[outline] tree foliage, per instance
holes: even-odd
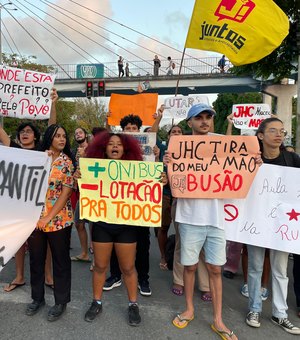
[[[297,71],[297,57],[300,53],[300,0],[274,0],[275,3],[285,12],[289,19],[290,23],[290,28],[288,36],[284,40],[281,45],[270,54],[257,62],[232,68],[232,72],[238,75],[250,75],[259,78],[268,79],[272,74],[277,82],[284,78],[290,78],[292,73]],[[264,23],[258,23],[262,25]],[[298,40],[298,46],[296,45]]]

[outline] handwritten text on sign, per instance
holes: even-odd
[[[229,240],[292,253],[300,254],[300,183],[294,180],[300,176],[300,169],[294,168],[264,164],[260,167],[246,198],[242,200],[230,200],[225,202],[225,222],[226,238]]]
[[[35,71],[27,70],[0,65],[0,116],[5,116],[24,119],[49,119],[51,108],[51,102],[50,95],[51,89],[54,85],[55,75],[43,73]]]
[[[79,180],[80,198],[80,218],[84,218],[91,221],[102,221],[110,223],[143,226],[148,226],[157,227],[161,226],[161,220],[162,184],[159,182],[161,173],[163,170],[163,164],[158,162],[124,161],[93,159],[80,158],[80,166],[82,178]]]
[[[195,136],[172,136],[167,150],[171,153],[172,161],[168,166],[168,174],[173,197],[192,198],[242,198],[246,196],[252,181],[257,171],[257,166],[255,158],[258,153],[259,149],[257,138],[253,136],[233,136],[211,135],[203,136],[199,135]]]
[[[142,150],[143,158],[144,161],[155,161],[155,157],[153,149],[155,147],[156,143],[156,133],[151,132],[137,133],[127,132],[123,132],[127,134],[128,134],[136,139],[139,143]]]
[[[271,113],[270,108],[268,104],[238,104],[233,106],[232,110],[233,116],[233,122],[235,127],[241,129],[257,129],[261,122],[267,118],[271,117]]]
[[[45,199],[46,191],[48,187],[48,177],[51,159],[46,153],[19,149],[0,146],[0,205],[1,209],[0,230],[0,272],[3,267],[27,239],[35,227],[40,215]]]

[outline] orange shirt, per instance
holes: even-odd
[[[41,217],[48,215],[54,205],[60,196],[63,186],[73,188],[74,182],[73,176],[74,168],[71,161],[68,156],[63,153],[61,153],[59,157],[53,162],[51,167],[50,174],[48,182],[48,189],[46,194],[46,198],[41,215]],[[43,229],[44,232],[54,232],[70,226],[73,224],[73,213],[71,203],[69,198],[64,207]]]

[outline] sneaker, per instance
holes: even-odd
[[[146,281],[141,281],[138,286],[138,288],[140,292],[141,295],[146,296],[151,296],[152,293],[149,285],[149,282],[145,280]]]
[[[246,317],[246,322],[249,326],[257,328],[259,328],[261,324],[260,323],[260,314],[257,312],[249,311]]]
[[[225,278],[232,279],[233,279],[235,275],[233,272],[226,270],[223,271],[223,275]]]
[[[240,292],[241,292],[241,294],[245,297],[249,298],[248,285],[247,283],[243,285]]]
[[[267,288],[263,287],[261,287],[261,295],[262,301],[266,301],[268,298],[269,294],[269,290]]]
[[[273,316],[272,315],[271,321],[275,324],[279,326],[285,330],[287,332],[291,334],[299,335],[300,333],[300,328],[295,326],[286,318],[277,318]]]
[[[102,312],[102,304],[97,303],[94,299],[90,307],[86,313],[85,314],[84,320],[88,322],[92,322],[99,313]]]
[[[103,289],[103,290],[108,291],[113,289],[114,288],[121,286],[122,283],[121,278],[115,277],[110,276],[110,277],[106,279]]]
[[[139,308],[137,304],[135,303],[133,304],[131,304],[128,308],[128,318],[129,325],[134,326],[139,326],[140,322],[141,322],[141,318],[139,312]]]

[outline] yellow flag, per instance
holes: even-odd
[[[196,0],[186,41],[185,47],[189,48],[215,51],[226,55],[229,60],[236,66],[247,64],[258,61],[272,52],[275,48],[279,46],[288,33],[289,29],[289,20],[283,11],[271,0]]]

